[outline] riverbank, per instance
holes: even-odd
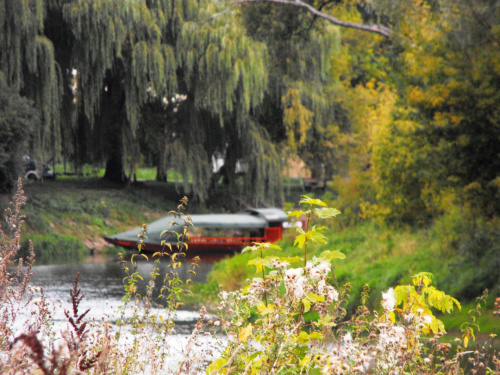
[[[489,306],[494,296],[498,295],[498,274],[495,270],[498,260],[498,249],[500,241],[494,227],[488,228],[477,223],[470,229],[457,213],[449,213],[428,228],[402,228],[396,229],[378,225],[373,222],[362,222],[355,226],[329,225],[327,244],[312,250],[311,256],[325,250],[340,250],[346,254],[346,259],[335,263],[335,272],[339,285],[350,282],[351,292],[349,308],[354,309],[358,305],[363,285],[368,284],[371,290],[370,307],[377,308],[381,292],[392,286],[409,282],[411,275],[421,271],[433,272],[436,287],[458,298],[465,305],[460,314],[454,314],[452,318],[443,317],[449,329],[458,329],[461,323],[466,320],[468,312],[474,305],[474,298],[480,295],[485,287],[490,288]],[[37,264],[46,264],[78,262],[91,251],[97,254],[123,251],[123,249],[110,247],[102,240],[103,236],[115,233],[155,220],[174,208],[182,194],[175,189],[175,185],[148,181],[134,186],[122,187],[106,184],[101,179],[64,179],[26,185],[24,189],[29,200],[23,211],[26,217],[22,243],[26,252],[28,239],[32,239],[37,256]],[[211,302],[215,306],[220,284],[226,290],[235,290],[242,286],[246,280],[254,276],[254,268],[246,264],[253,255],[246,253],[218,262],[209,275],[207,283],[194,286],[195,294],[190,300],[191,304],[198,301]],[[486,313],[479,319],[483,331],[493,332],[497,321]],[[288,237],[280,243],[285,254],[296,255],[298,251],[292,245],[293,241],[291,232]],[[189,204],[189,213],[216,212],[218,207],[207,208],[194,204]],[[6,199],[2,197],[3,206]]]
[[[123,231],[161,217],[174,208],[182,194],[176,191],[174,184],[157,183],[152,181],[131,186],[119,186],[106,183],[100,179],[86,178],[68,178],[55,181],[28,183],[23,187],[28,200],[23,210],[26,220],[23,231],[22,250],[26,254],[29,240],[33,241],[38,263],[60,263],[76,261],[89,253],[110,252],[118,252],[122,249],[110,247],[102,237]],[[8,197],[3,196],[1,201],[3,208],[7,205]],[[192,205],[194,209],[199,207]]]

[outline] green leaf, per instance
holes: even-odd
[[[280,246],[270,243],[266,242],[264,243],[255,243],[254,245],[245,247],[242,251],[242,253],[250,251],[262,251],[270,249],[281,250],[282,250]]]
[[[244,253],[250,251],[256,251],[255,247],[253,246],[246,246],[246,247],[242,249],[241,253]]]
[[[337,259],[344,259],[346,258],[345,254],[344,254],[338,250],[332,250],[334,251],[327,250],[322,252],[318,258],[314,257],[313,258],[313,262],[321,263],[322,262],[330,262]]]
[[[421,272],[417,274],[412,276],[413,285],[418,286],[422,284],[426,286],[426,287],[430,285],[432,282],[433,274],[428,272]]]
[[[309,338],[312,339],[314,339],[319,340],[323,338],[323,335],[319,332],[312,332],[309,334]]]
[[[306,235],[304,234],[300,234],[295,238],[294,245],[300,248],[301,250],[303,247],[306,239]]]
[[[249,266],[250,265],[255,265],[257,269],[256,273],[262,272],[263,269],[267,267],[268,268],[272,268],[273,263],[276,259],[276,257],[270,257],[262,258],[258,258],[252,259],[248,261]]]
[[[262,303],[257,307],[261,315],[266,315],[274,312],[275,311],[274,306],[275,305],[271,305],[265,306],[266,305]]]
[[[328,208],[324,207],[326,208],[319,208],[315,209],[315,212],[318,217],[324,219],[326,219],[334,217],[342,213],[338,210],[334,208]]]
[[[328,205],[319,199],[310,198],[310,197],[303,195],[302,198],[299,203],[302,204],[307,204],[311,206],[313,205],[326,207]]]
[[[327,243],[327,237],[322,234],[321,231],[327,228],[325,227],[320,227],[316,228],[314,225],[313,229],[307,232],[306,235],[311,241],[318,243]]]
[[[303,331],[301,331],[299,335],[298,335],[296,339],[298,340],[296,341],[300,341],[307,342],[309,341],[309,336],[307,332]]]
[[[337,324],[333,321],[333,317],[330,315],[325,315],[316,322],[313,324],[320,328],[324,326],[331,327],[337,326],[335,325]]]
[[[314,293],[308,293],[307,296],[310,301],[314,303],[323,302],[325,301],[325,297],[321,295],[318,295]]]
[[[326,237],[321,233],[326,227],[323,226],[318,228],[315,226],[310,230],[306,232],[305,232],[299,228],[298,229],[298,230],[300,234],[295,238],[294,245],[300,248],[302,248],[307,239],[316,243],[326,243],[327,241],[327,237]]]

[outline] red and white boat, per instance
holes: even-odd
[[[262,208],[260,209],[250,209],[234,214],[211,214],[191,215],[192,225],[188,227],[189,236],[186,241],[188,248],[188,253],[221,252],[234,252],[257,242],[275,242],[282,238],[283,230],[290,227],[286,213],[282,210],[275,208]],[[147,227],[147,234],[141,246],[142,251],[161,251],[163,247],[162,241],[169,242],[173,248],[177,246],[177,236],[173,233],[161,234],[166,230],[182,233],[184,224],[185,216],[178,218],[168,216],[150,223]],[[137,249],[141,227],[133,229],[104,238],[110,243],[127,248]],[[172,222],[178,223],[171,226]]]

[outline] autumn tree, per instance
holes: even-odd
[[[480,1],[443,1],[436,2],[401,2],[391,11],[396,22],[394,43],[400,52],[394,59],[395,77],[401,100],[392,115],[392,122],[382,129],[384,136],[379,138],[380,144],[373,150],[379,200],[386,210],[386,217],[392,220],[402,220],[408,222],[423,222],[441,212],[443,197],[447,194],[454,194],[460,202],[476,209],[477,214],[490,216],[500,212],[498,204],[500,165],[498,160],[499,148],[499,77],[498,62],[500,58],[498,45],[500,13],[496,2]]]

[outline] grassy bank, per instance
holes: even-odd
[[[87,178],[67,178],[50,181],[25,184],[24,188],[28,201],[23,210],[26,220],[23,231],[22,248],[26,253],[29,239],[33,241],[38,263],[70,262],[77,260],[89,253],[90,249],[100,251],[118,251],[109,248],[102,237],[134,227],[161,217],[175,206],[181,193],[177,192],[174,185],[154,182],[141,183],[135,186],[124,187],[108,184],[99,179]],[[10,197],[2,195],[1,204],[5,208]]]
[[[380,309],[381,292],[392,286],[410,284],[412,275],[423,271],[433,273],[436,288],[458,298],[464,305],[462,311],[442,317],[446,327],[452,330],[459,330],[461,324],[469,319],[469,312],[475,305],[475,298],[481,295],[484,289],[489,288],[491,292],[485,308],[491,312],[494,298],[499,295],[499,287],[497,267],[498,257],[498,244],[479,257],[464,253],[462,249],[456,249],[450,241],[452,228],[443,228],[443,221],[438,221],[433,227],[419,230],[399,229],[378,226],[373,223],[366,222],[354,227],[340,229],[333,225],[328,229],[328,243],[308,250],[310,259],[325,250],[340,250],[346,255],[346,259],[334,261],[334,270],[339,286],[349,283],[351,288],[349,310],[353,311],[360,303],[360,298],[363,285],[369,285],[371,291],[368,306],[372,309]],[[210,300],[215,301],[220,284],[224,290],[235,290],[243,286],[246,280],[255,277],[255,266],[249,266],[247,261],[258,256],[254,253],[244,253],[224,260],[216,264],[209,275],[207,284],[195,286],[198,300],[202,296],[204,301]],[[283,249],[278,256],[299,255],[302,251],[292,246],[294,233],[289,233],[288,238],[278,243]],[[498,319],[492,319],[491,313],[486,313],[478,318],[479,325],[486,332],[494,332],[498,323]],[[497,233],[489,233],[491,241]],[[476,231],[477,237],[482,235]],[[270,252],[264,256],[274,254]]]

